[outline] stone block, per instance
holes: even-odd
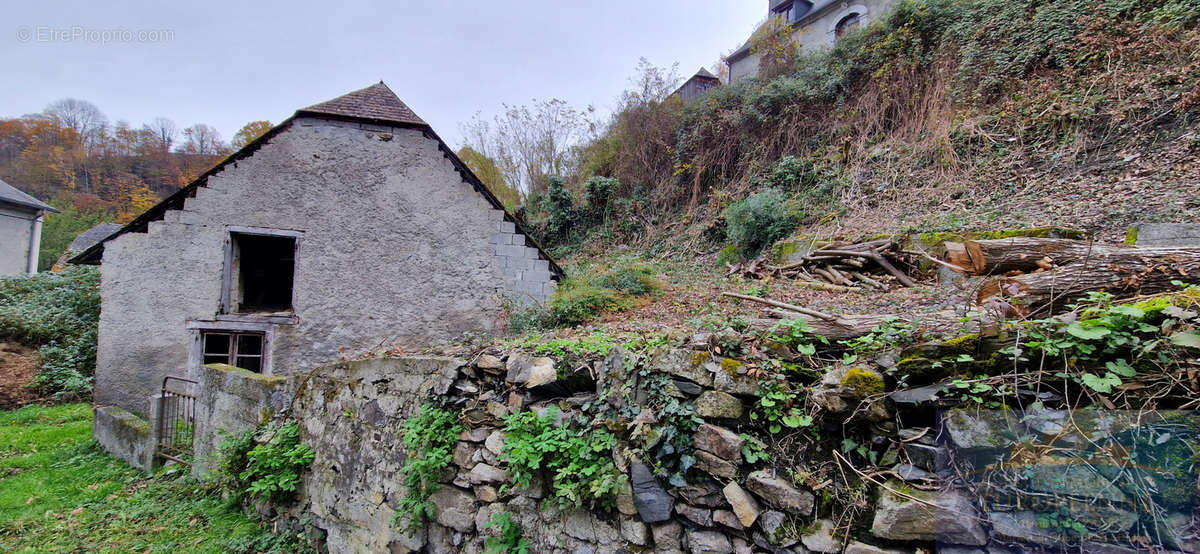
[[[693,437],[695,448],[709,452],[716,455],[725,460],[735,464],[740,463],[741,459],[741,449],[745,442],[737,433],[725,428],[705,423],[699,426]]]
[[[747,492],[735,482],[730,482],[724,487],[723,492],[726,498],[730,504],[734,513],[743,526],[748,527],[753,525],[762,511],[757,501],[754,497]]]
[[[792,514],[805,517],[811,515],[815,502],[814,496],[808,491],[798,489],[785,480],[765,470],[759,470],[748,475],[746,481],[746,487],[771,505]]]
[[[1140,247],[1191,247],[1200,246],[1200,223],[1175,224],[1149,223],[1144,223],[1136,226],[1130,233],[1136,233],[1136,245]]]
[[[685,533],[688,545],[688,551],[694,554],[733,554],[733,548],[729,538],[722,533],[714,531],[706,531],[694,530],[688,529]]]
[[[671,515],[674,500],[665,490],[654,476],[651,470],[643,463],[639,461],[631,462],[630,474],[634,503],[637,510],[642,520],[647,523],[656,523],[669,520]]]
[[[718,391],[705,391],[697,398],[695,407],[697,415],[704,418],[731,419],[736,419],[741,417],[743,413],[743,405],[739,399],[726,393]]]
[[[156,437],[149,422],[121,408],[114,406],[97,406],[94,411],[93,430],[93,437],[104,450],[117,456],[133,466],[146,471],[151,471],[153,467]]]

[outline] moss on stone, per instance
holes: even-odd
[[[795,254],[800,251],[801,247],[799,240],[790,240],[777,243],[771,247],[771,259],[776,263],[786,263],[791,255]]]
[[[690,360],[690,364],[694,367],[699,366],[710,361],[712,357],[710,353],[706,351],[696,351],[691,355]]]
[[[738,372],[744,365],[742,362],[729,358],[723,358],[720,363],[722,369],[731,376],[736,376]]]
[[[851,367],[846,373],[841,382],[842,386],[851,390],[861,397],[864,397],[883,393],[885,389],[884,381],[880,376],[866,369],[859,367]]]
[[[1138,237],[1139,231],[1138,227],[1131,227],[1127,229],[1124,243],[1127,245],[1132,246],[1136,245]]]
[[[1062,238],[1080,240],[1086,238],[1086,233],[1082,231],[1056,227],[1036,227],[1030,228],[1015,229],[992,231],[970,232],[934,232],[922,233],[913,237],[917,242],[930,247],[946,242],[962,242],[966,240],[989,240],[1019,237],[1046,238]]]
[[[977,334],[966,334],[942,341],[939,346],[947,352],[957,354],[969,354],[978,351],[980,345],[981,337]]]

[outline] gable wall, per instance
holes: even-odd
[[[127,233],[107,243],[102,266],[102,303],[95,400],[144,413],[164,374],[187,375],[189,358],[197,332],[188,330],[188,322],[217,320],[228,225],[301,231],[296,261],[295,294],[296,324],[272,326],[274,372],[300,372],[348,354],[394,345],[420,346],[449,339],[468,331],[493,331],[499,326],[504,298],[542,301],[554,290],[548,265],[504,217],[456,173],[435,142],[416,130],[301,117],[249,157],[230,164],[187,200],[183,210],[167,211],[164,220],[151,223],[147,233]]]
[[[28,258],[33,222],[39,214],[31,209],[4,203],[0,203],[0,275],[6,275],[25,274],[28,267]]]

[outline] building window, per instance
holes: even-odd
[[[243,313],[266,314],[291,313],[293,309],[293,295],[295,271],[296,237],[253,233],[231,232],[227,263],[226,286],[224,308],[225,313]]]
[[[204,331],[201,334],[203,364],[227,364],[260,374],[263,370],[265,334],[256,332]]]
[[[793,2],[780,7],[775,10],[775,15],[782,17],[785,22],[792,23],[796,20],[793,18],[795,8]]]
[[[835,36],[838,38],[842,37],[845,33],[860,26],[862,20],[861,18],[861,14],[853,13],[841,19],[837,24],[835,28]]]

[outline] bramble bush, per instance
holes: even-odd
[[[90,397],[95,366],[97,326],[100,308],[99,271],[92,267],[74,267],[59,274],[43,274],[0,278],[0,337],[40,348],[41,366],[33,384],[41,393],[61,399]]]

